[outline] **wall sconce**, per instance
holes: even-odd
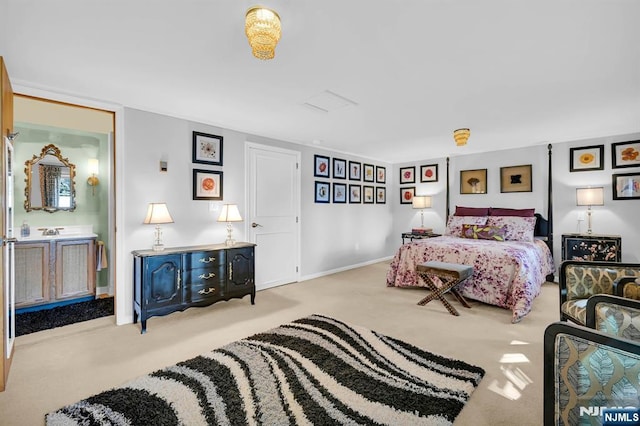
[[[239,212],[237,205],[233,204],[225,204],[222,208],[221,212],[217,220],[219,222],[227,222],[227,239],[224,243],[228,246],[232,246],[235,245],[235,241],[232,237],[232,227],[231,222],[239,222],[243,220]]]
[[[165,203],[149,203],[147,214],[143,222],[145,224],[156,224],[154,239],[154,243],[152,249],[155,251],[160,251],[164,250],[164,247],[162,239],[162,233],[160,224],[170,223],[174,222]]]
[[[596,205],[604,205],[604,194],[603,187],[596,187],[592,188],[576,188],[576,205],[581,206],[588,206],[587,214],[588,216],[588,227],[587,234],[592,234],[591,221],[591,215],[592,213],[591,206]]]
[[[431,208],[432,198],[431,196],[414,196],[412,202],[412,207],[415,209],[420,209],[421,219],[421,229],[424,229],[424,222],[423,213],[425,208]]]
[[[92,195],[95,195],[95,187],[99,184],[99,180],[97,176],[99,172],[99,159],[88,159],[88,169],[90,176],[87,180],[87,184],[92,187]]]

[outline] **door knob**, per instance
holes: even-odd
[[[261,227],[263,226],[257,223],[253,222],[252,222],[251,226],[253,227],[251,228]]]

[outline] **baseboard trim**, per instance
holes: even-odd
[[[317,273],[313,274],[305,275],[300,278],[300,281],[304,281],[313,279],[349,270],[370,265],[384,261],[390,260],[394,257],[392,256],[385,257],[347,266]]]

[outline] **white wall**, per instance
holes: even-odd
[[[175,223],[162,226],[165,246],[185,246],[223,242],[226,237],[225,225],[216,221],[220,206],[224,203],[237,203],[241,214],[245,218],[245,170],[244,145],[246,141],[295,150],[302,153],[301,176],[301,277],[305,279],[389,257],[393,254],[400,241],[392,231],[392,204],[389,198],[386,204],[319,204],[314,202],[314,183],[313,168],[314,154],[376,164],[391,169],[391,165],[377,161],[274,140],[143,111],[126,108],[124,114],[124,137],[117,135],[118,144],[124,152],[122,169],[115,178],[123,180],[117,203],[122,203],[121,242],[117,257],[119,271],[116,294],[119,323],[131,322],[132,318],[132,250],[151,248],[154,227],[141,224],[149,202],[166,202]],[[217,212],[209,212],[209,201],[192,200],[192,172],[193,168],[223,171],[223,201],[214,202]],[[223,167],[192,164],[192,134],[193,130],[223,136]],[[234,237],[240,241],[245,239],[247,222],[234,227]],[[168,173],[159,172],[159,159],[168,160]],[[387,173],[387,192],[393,186]],[[330,182],[334,179],[321,179]]]

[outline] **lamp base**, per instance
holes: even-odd
[[[160,244],[155,244],[152,246],[152,250],[155,251],[163,251],[165,249],[164,245]]]
[[[227,238],[225,241],[226,246],[230,247],[235,245],[236,241],[232,238],[232,232],[233,232],[231,223],[229,222],[227,222]]]
[[[228,239],[226,240],[225,241],[225,245],[229,247],[231,247],[235,245],[236,243],[237,242],[233,239]]]

